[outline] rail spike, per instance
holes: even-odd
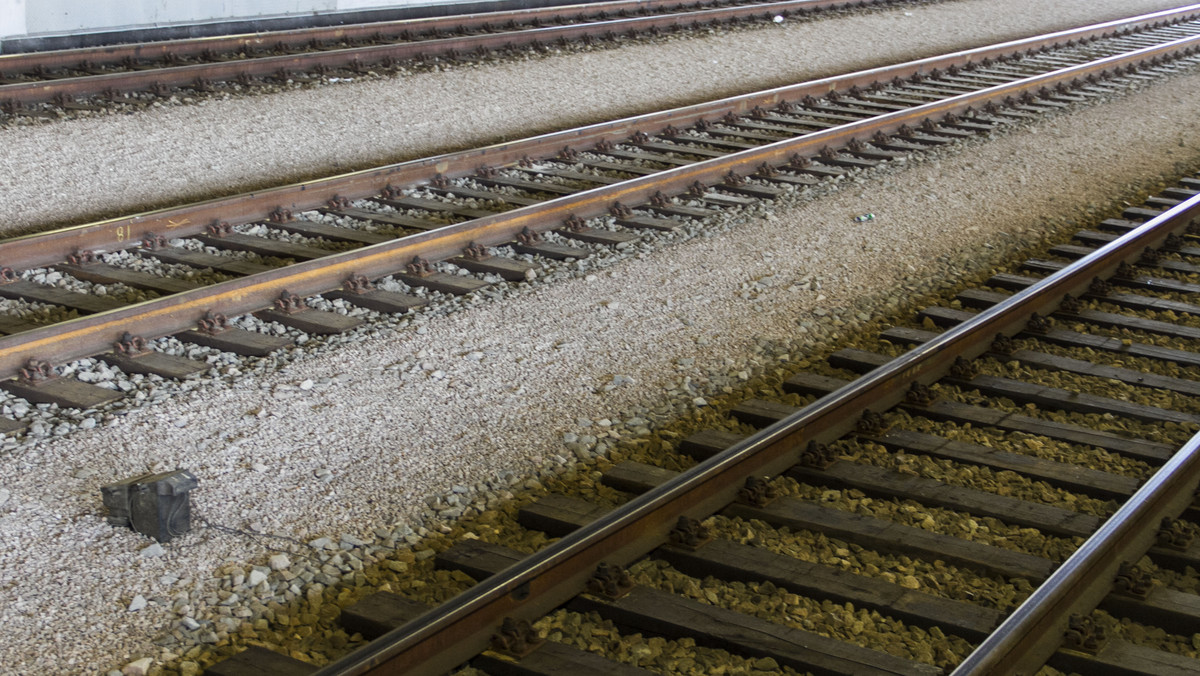
[[[146,340],[140,336],[134,335],[129,332],[125,332],[119,341],[114,342],[114,348],[119,354],[131,357],[147,353],[149,350]]]
[[[521,243],[527,245],[531,245],[544,239],[541,234],[526,227],[521,232],[517,234],[517,240]]]
[[[59,377],[50,363],[46,361],[34,358],[30,358],[19,372],[19,378],[22,383],[29,385],[38,385],[55,379]]]
[[[274,302],[275,309],[286,314],[293,314],[301,311],[307,309],[307,307],[299,296],[284,289]]]
[[[1105,280],[1098,277],[1093,279],[1089,286],[1088,291],[1089,295],[1104,296],[1112,292],[1113,288],[1111,284],[1106,280]]]
[[[927,385],[917,382],[913,382],[908,390],[905,394],[905,400],[912,404],[922,406],[928,406],[934,403],[938,398],[933,389]]]
[[[1016,349],[1016,343],[1013,338],[1001,333],[996,335],[990,347],[990,351],[1004,355],[1011,355]]]
[[[789,158],[787,165],[789,168],[798,170],[808,168],[811,164],[811,160],[798,154],[792,154]]]
[[[481,260],[491,257],[487,247],[472,241],[463,249],[463,257],[474,260]]]
[[[1146,600],[1155,586],[1153,576],[1148,572],[1129,562],[1122,562],[1114,582],[1114,589],[1117,593],[1142,600]]]
[[[510,617],[505,617],[498,632],[492,636],[491,643],[492,649],[518,659],[531,653],[543,644],[545,639],[541,637],[527,620]]]
[[[228,222],[222,221],[214,221],[205,226],[206,233],[211,236],[220,238],[232,233],[232,226]]]
[[[736,498],[738,502],[759,508],[767,506],[770,502],[777,498],[778,494],[774,487],[765,477],[747,477],[744,484],[738,491]]]
[[[1036,334],[1045,334],[1049,332],[1051,325],[1049,319],[1034,312],[1030,317],[1026,326],[1026,331]]]
[[[567,218],[564,221],[563,228],[572,232],[579,232],[584,230],[586,226],[585,220],[574,214],[569,214]]]
[[[216,335],[230,328],[227,317],[222,313],[211,311],[207,312],[205,317],[198,320],[197,325],[199,331],[209,335]]]
[[[1096,624],[1090,616],[1073,614],[1068,621],[1068,627],[1065,634],[1063,648],[1095,655],[1103,648],[1108,638],[1103,626]]]
[[[977,376],[979,371],[978,366],[972,361],[960,356],[955,359],[950,369],[950,373],[953,377],[965,380],[970,380]]]
[[[428,260],[422,258],[416,256],[406,265],[406,269],[409,274],[423,277],[432,274],[434,271]]]
[[[1195,527],[1186,521],[1165,517],[1162,522],[1157,537],[1157,542],[1161,546],[1178,551],[1186,551],[1195,539]]]
[[[634,583],[626,568],[602,562],[597,565],[596,570],[588,581],[586,587],[588,593],[612,600],[617,600],[627,595],[634,588]]]
[[[810,440],[801,453],[799,458],[799,462],[802,466],[811,468],[824,469],[830,466],[837,458],[838,454],[825,444]]]
[[[351,207],[351,199],[335,194],[327,202],[328,206],[333,209],[343,209]]]
[[[1060,304],[1059,309],[1064,312],[1071,313],[1076,313],[1081,309],[1082,305],[1079,299],[1067,293],[1063,298]]]
[[[20,278],[13,268],[6,266],[0,267],[0,284],[5,284],[14,282],[19,280]]]
[[[163,248],[167,246],[167,240],[162,236],[151,232],[147,232],[142,236],[141,243],[141,248],[148,250],[155,250]]]
[[[90,265],[99,262],[97,255],[93,251],[87,250],[80,250],[67,256],[67,262],[73,265],[82,266]]]
[[[861,417],[856,425],[856,431],[861,434],[873,436],[877,436],[885,433],[889,427],[882,415],[869,409],[865,409]]]
[[[354,274],[343,281],[343,288],[347,293],[363,294],[373,290],[374,286],[368,278],[361,274]]]
[[[672,544],[690,551],[695,551],[712,539],[709,529],[698,520],[685,516],[680,516],[676,524],[669,534],[669,539]]]

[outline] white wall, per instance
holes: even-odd
[[[271,18],[350,10],[357,10],[437,4],[449,4],[444,0],[85,0],[0,0],[0,38],[34,37],[93,32],[116,29],[147,28],[225,20]]]
[[[26,30],[26,0],[0,0],[0,37],[25,34]]]

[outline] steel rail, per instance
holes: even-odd
[[[126,93],[144,91],[154,86],[188,87],[200,82],[229,81],[246,77],[265,77],[320,68],[360,68],[388,60],[403,61],[421,56],[425,57],[464,54],[479,50],[488,50],[598,37],[603,35],[702,25],[743,17],[796,12],[850,4],[845,0],[789,0],[759,5],[733,6],[672,14],[593,21],[584,23],[382,45],[343,48],[289,55],[268,56],[158,68],[141,71],[129,71],[0,85],[0,101],[23,104],[46,102],[60,96],[75,97],[105,92]]]
[[[681,13],[719,4],[705,0],[610,0],[605,2],[583,3],[548,7],[386,21],[241,34],[0,55],[0,76],[11,76],[29,72],[38,67],[46,68],[77,67],[84,62],[94,65],[120,64],[127,59],[161,59],[169,56],[197,57],[209,53],[233,52],[249,48],[273,48],[278,45],[301,48],[313,42],[370,39],[404,38],[406,33],[418,39],[421,32],[451,30],[479,30],[496,29],[510,22],[525,23],[536,21],[599,21],[621,13],[654,11]],[[737,6],[762,12],[800,12],[862,6],[857,0],[802,0],[754,3],[743,1],[739,3],[727,3],[725,8]],[[913,0],[867,0],[869,5],[896,4]]]
[[[958,357],[973,358],[986,351],[997,334],[1014,335],[1034,313],[1047,314],[1068,294],[1081,294],[1095,277],[1110,277],[1121,263],[1136,261],[1146,246],[1155,246],[1200,216],[1200,196],[1196,196],[1062,270],[815,402],[697,466],[519,563],[475,586],[456,599],[383,636],[362,649],[317,671],[317,676],[352,676],[360,674],[434,674],[448,670],[487,647],[488,638],[506,616],[532,621],[580,593],[589,574],[602,562],[624,566],[658,546],[681,515],[702,519],[732,501],[746,476],[779,474],[798,461],[799,450],[809,441],[830,442],[850,431],[863,409],[886,410],[899,402],[913,383],[930,384],[946,373]],[[1195,481],[1196,453],[1188,453],[1186,462],[1169,462],[1171,481]],[[1135,506],[1137,520],[1120,526],[1122,533],[1132,533],[1149,515]],[[1011,638],[1003,645],[1008,653],[1016,655],[1028,645]],[[972,674],[995,674],[985,668]],[[1156,504],[1175,498],[1153,498]],[[1133,519],[1125,509],[1117,514]]]
[[[0,338],[0,377],[13,377],[31,359],[62,361],[101,353],[126,332],[148,338],[176,333],[192,327],[212,309],[231,316],[269,307],[282,290],[305,296],[330,291],[355,274],[377,279],[397,272],[415,257],[438,261],[458,254],[471,243],[489,246],[511,242],[523,229],[542,231],[558,226],[570,217],[589,218],[605,214],[615,203],[642,204],[657,192],[683,192],[695,183],[711,184],[720,182],[731,172],[765,164],[781,165],[794,155],[813,155],[824,147],[840,147],[855,138],[868,138],[878,132],[888,133],[929,118],[960,113],[1028,91],[1067,82],[1156,57],[1192,50],[1200,45],[1200,36],[1194,36],[899,111],[607,186],[603,186],[496,215],[465,222],[201,288]]]
[[[671,125],[682,128],[702,119],[714,121],[728,113],[745,114],[757,107],[770,108],[783,101],[801,99],[808,94],[817,97],[879,82],[1026,52],[1074,40],[1097,38],[1119,31],[1200,17],[1200,3],[1184,7],[1103,23],[851,73],[593,125],[465,151],[408,161],[321,179],[94,222],[0,241],[0,261],[13,268],[26,268],[56,263],[80,249],[101,252],[133,247],[150,233],[182,237],[202,232],[209,222],[225,221],[235,225],[264,219],[277,209],[298,212],[322,206],[334,196],[356,199],[375,195],[390,183],[413,185],[428,183],[437,173],[449,178],[470,175],[481,165],[501,166],[517,162],[526,156],[543,157],[555,154],[565,146],[590,147],[601,141],[621,143],[637,130],[651,133]]]
[[[1113,582],[1122,563],[1135,562],[1153,545],[1163,518],[1177,518],[1192,501],[1200,481],[1200,437],[1198,433],[1162,467],[1022,604],[952,672],[951,676],[1002,676],[1035,673],[1061,645],[1071,614],[1091,612],[1113,588]]]

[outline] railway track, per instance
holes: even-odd
[[[800,17],[823,11],[893,5],[911,0],[794,0],[770,2],[743,0],[710,0],[690,2],[675,0],[619,0],[559,7],[292,30],[278,32],[0,55],[0,111],[8,115],[51,115],[51,107],[80,110],[96,109],[108,102],[133,101],[137,96],[168,97],[184,89],[196,92],[239,90],[270,80],[280,83],[326,77],[355,77],[376,69],[391,69],[408,62],[430,59],[480,58],[494,52],[611,40],[620,36],[653,35],[714,26]]]
[[[438,562],[482,581],[462,597],[436,610],[383,595],[346,614],[347,628],[383,637],[319,673],[440,673],[483,653],[499,627],[515,658],[486,652],[473,663],[488,673],[562,673],[568,669],[643,673],[627,664],[511,630],[524,620],[569,636],[572,616],[600,617],[617,645],[639,631],[790,669],[834,673],[1014,673],[1049,664],[1083,673],[1190,673],[1196,662],[1119,637],[1103,642],[1114,616],[1172,631],[1197,625],[1193,598],[1146,575],[1195,565],[1187,507],[1195,487],[1195,415],[1183,398],[1197,386],[1171,369],[1200,364],[1189,348],[1195,279],[1187,230],[1200,205],[1190,181],[1010,273],[882,336],[887,342],[831,355],[829,370],[790,378],[776,400],[750,401],[734,409],[729,428],[699,433],[673,450],[699,463],[683,472],[629,462],[606,472],[608,503],[553,496],[523,509],[524,525],[563,539],[532,557],[474,541],[441,553]],[[29,311],[0,321],[0,355],[11,390],[32,400],[89,408],[116,394],[54,373],[53,364],[120,345],[104,358],[130,371],[182,376],[200,366],[154,349],[157,334],[252,355],[269,352],[284,341],[267,333],[239,330],[276,322],[311,333],[344,331],[355,324],[323,298],[302,298],[350,280],[335,300],[392,313],[422,302],[403,285],[463,294],[487,281],[457,273],[472,269],[494,281],[525,278],[539,257],[576,257],[629,240],[640,229],[662,229],[831,176],[1115,90],[1125,82],[1176,68],[1166,55],[1192,60],[1191,15],[1178,12],[903,65],[497,147],[0,243],[8,264],[0,294]],[[753,583],[756,593],[817,615],[821,603],[850,604],[849,621],[806,627],[799,614],[789,615],[784,629],[694,594],[675,600],[664,588],[693,585],[725,600],[724,582]],[[818,532],[859,575],[847,579],[844,565],[782,559],[789,531]],[[934,561],[1006,591],[972,597],[937,587],[938,563],[899,575],[895,557]],[[1016,473],[1042,497],[1021,501],[960,479],[963,466]],[[850,636],[865,612],[902,627],[908,647],[890,650]],[[1110,459],[1104,470],[1071,468],[1065,461],[1011,449],[1027,440]],[[209,671],[229,674],[279,659],[255,650]],[[1018,383],[1010,364],[1061,373],[1051,386]],[[1109,398],[1085,394],[1096,380],[1123,382],[1128,390]],[[1107,350],[1137,362],[1146,372],[1082,357]],[[857,564],[860,551],[887,553],[882,575]],[[865,498],[889,505],[868,519],[846,507]],[[886,412],[881,426],[854,428],[864,408]],[[1123,420],[1124,434],[1093,428],[1102,416]],[[612,568],[597,582],[587,581],[600,564],[631,567],[630,578]],[[959,469],[931,478],[929,457]],[[774,539],[776,559],[747,550]],[[1147,387],[1176,394],[1139,404]],[[1125,307],[1159,313],[1151,320],[1127,317]],[[971,427],[987,429],[991,443],[961,433]],[[1066,411],[1066,423],[1025,406]],[[34,317],[80,317],[41,327]],[[911,647],[923,639],[939,648],[927,655]],[[985,354],[974,369],[956,361]],[[718,629],[738,625],[736,640]],[[326,276],[322,263],[344,266]]]
[[[0,323],[0,361],[10,390],[31,400],[87,408],[115,393],[54,374],[54,364],[101,352],[121,369],[179,376],[203,366],[155,350],[157,335],[252,355],[276,349],[282,340],[254,329],[281,324],[309,333],[345,332],[355,324],[334,303],[398,313],[422,301],[408,287],[463,294],[486,283],[527,278],[539,257],[578,258],[594,247],[619,246],[644,229],[659,230],[829,177],[1119,89],[1125,83],[1192,64],[1194,16],[1183,10],[882,69],[474,151],[2,242],[8,264],[0,294],[26,311]],[[559,606],[608,618],[617,636],[636,631],[688,637],[702,617],[711,632],[700,643],[797,669],[844,673],[935,673],[961,661],[961,673],[999,673],[1011,662],[1023,669],[1047,657],[1069,665],[1108,662],[1155,659],[1156,674],[1191,666],[1119,641],[1090,656],[1058,651],[1065,626],[1090,650],[1099,641],[1060,607],[1085,615],[1106,596],[1119,563],[1140,560],[1161,520],[1180,516],[1194,487],[1193,445],[1172,456],[1163,442],[1141,445],[1075,430],[1067,438],[1165,468],[1141,489],[1133,476],[1099,477],[1033,462],[1039,482],[1061,469],[1084,508],[1022,507],[958,487],[933,496],[909,485],[909,496],[932,504],[924,513],[932,519],[981,509],[978,520],[1016,540],[1023,530],[1070,549],[1095,530],[1124,544],[1085,543],[1071,560],[1050,552],[964,546],[956,565],[1006,580],[1049,581],[992,637],[1007,607],[955,605],[913,594],[906,578],[839,601],[873,609],[908,626],[952,636],[946,655],[897,655],[857,643],[826,642],[798,632],[770,638],[777,628],[741,619],[742,644],[721,638],[714,628],[735,618],[693,603],[677,603],[675,618],[641,619],[672,603],[641,558],[649,552],[681,571],[712,550],[701,529],[685,528],[676,545],[663,545],[682,515],[694,521],[712,515],[802,528],[800,520],[774,521],[759,514],[783,503],[729,507],[748,476],[789,474],[800,485],[821,485],[824,492],[879,494],[900,482],[882,478],[878,486],[846,485],[846,451],[799,453],[810,442],[833,443],[851,428],[863,406],[887,411],[914,382],[929,385],[951,369],[955,356],[981,354],[996,333],[1022,335],[1026,315],[1051,313],[1058,295],[1082,295],[1096,277],[1130,278],[1118,264],[1138,261],[1145,246],[1168,246],[1163,268],[1186,275],[1172,233],[1184,233],[1199,201],[1177,192],[1188,201],[1145,227],[1124,223],[1139,235],[1113,243],[1094,233],[1086,242],[1107,246],[1049,282],[1009,279],[1007,289],[1035,285],[1038,293],[1012,300],[977,294],[971,302],[1003,305],[942,336],[909,333],[925,345],[845,386],[829,376],[795,379],[793,395],[838,389],[748,441],[712,433],[690,440],[686,452],[713,458],[677,477],[649,467],[622,465],[606,480],[626,493],[645,493],[618,512],[561,501],[539,505],[540,529],[567,537],[515,568],[515,553],[477,546],[444,554],[440,564],[492,579],[326,669],[321,673],[440,673],[483,651],[506,618],[530,621]],[[622,670],[622,666],[549,643],[513,667],[511,658],[484,656],[488,673],[563,673],[564,669]],[[599,563],[636,566],[628,582],[619,572],[592,586],[597,591],[637,584],[621,598],[576,597]],[[391,626],[417,616],[423,609],[385,597],[373,601],[390,612]],[[840,530],[834,537],[867,548],[918,538],[916,529],[857,542]],[[973,463],[961,448],[930,450],[928,443],[911,451]],[[838,367],[879,366],[877,356],[844,354]],[[776,479],[787,510],[804,496],[785,479]],[[925,538],[923,551],[949,557],[951,539]],[[1129,505],[1101,527],[1105,501],[1129,498]],[[889,430],[864,429],[859,442],[887,446]],[[870,597],[890,592],[907,596],[902,610]],[[1156,563],[1192,560],[1159,548],[1150,553]],[[538,639],[516,632],[500,642],[535,647]],[[1029,469],[1008,456],[989,467]],[[1127,614],[1139,601],[1103,601]],[[82,316],[44,327],[36,318]],[[984,652],[967,658],[964,646],[979,642]],[[1161,310],[1182,313],[1182,302],[1173,298]],[[363,611],[376,631],[390,625]],[[211,673],[238,673],[237,660]],[[1003,571],[987,566],[994,559],[1013,564]],[[1172,293],[1187,293],[1186,280],[1176,280]],[[746,497],[771,492],[753,483]],[[1187,429],[1192,420],[1177,416],[1171,423]],[[1166,535],[1187,534],[1187,526],[1175,525]],[[801,656],[784,644],[811,647]],[[789,590],[781,574],[770,585]],[[816,567],[790,576],[819,575]]]
[[[1200,478],[1200,359],[1199,248],[1200,179],[1188,178],[1169,190],[1036,256],[862,343],[828,355],[826,366],[788,376],[774,392],[733,405],[722,428],[703,430],[636,461],[614,458],[588,499],[552,492],[520,508],[519,526],[562,539],[531,554],[475,537],[438,552],[436,565],[479,580],[467,592],[435,610],[387,592],[368,597],[341,613],[345,629],[378,639],[319,671],[255,648],[208,671],[214,674],[250,673],[268,663],[305,674],[442,673],[465,663],[486,674],[649,673],[668,664],[629,651],[646,634],[688,657],[708,649],[739,668],[837,674],[1033,674],[1046,665],[1065,673],[1192,674],[1199,668],[1191,637],[1200,626],[1200,597],[1187,588],[1199,561],[1193,500]]]
[[[597,247],[620,246],[647,230],[663,230],[850,171],[1092,97],[1139,78],[1137,68],[1170,72],[1172,58],[1188,61],[1200,43],[1195,6],[1129,19],[499,145],[0,242],[4,262],[0,292],[11,306],[0,322],[0,376],[8,390],[31,401],[88,409],[120,396],[119,392],[56,376],[53,365],[95,354],[127,371],[179,378],[207,368],[206,364],[154,349],[159,336],[245,355],[263,355],[283,345],[282,326],[311,335],[345,332],[360,322],[345,315],[348,307],[400,313],[422,303],[429,293],[463,294],[502,280],[519,281],[536,274],[538,260],[581,258]]]

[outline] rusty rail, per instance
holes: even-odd
[[[1122,563],[1136,561],[1152,546],[1164,518],[1176,519],[1190,504],[1200,481],[1200,435],[1196,435],[1161,468],[1090,538],[990,636],[953,671],[951,676],[990,676],[1035,672],[1060,645],[1070,616],[1075,613],[1089,613],[1112,589],[1113,581]]]
[[[129,71],[0,85],[0,101],[18,104],[42,103],[65,97],[144,91],[156,86],[191,87],[201,83],[266,77],[325,68],[362,68],[389,60],[402,61],[419,57],[440,57],[508,48],[665,29],[683,28],[746,18],[793,14],[860,4],[847,0],[789,0],[662,14],[657,16],[594,20],[585,18],[605,8],[589,5],[401,21],[244,36],[212,38],[111,47],[0,56],[0,75],[14,75],[38,67],[76,67],[83,61],[99,64],[116,64],[127,58],[165,57],[169,54],[194,56],[217,50],[273,47],[276,42],[298,49],[315,40],[362,39],[376,34],[400,39],[404,32],[456,29],[475,30],[510,20],[558,19],[578,18],[580,24],[527,28],[477,35],[406,41],[395,44],[340,48],[289,55],[266,56]],[[663,0],[617,3],[606,12],[647,7],[661,11],[679,4]],[[896,0],[863,0],[870,4],[889,4]]]
[[[896,78],[1041,49],[1074,40],[1088,39],[1160,23],[1200,17],[1200,4],[952,53],[733,97],[672,110],[641,115],[467,151],[414,160],[306,182],[106,220],[0,241],[0,260],[17,269],[56,263],[78,250],[107,251],[133,247],[149,234],[187,236],[202,232],[207,224],[221,220],[235,225],[265,219],[278,208],[296,213],[321,206],[334,196],[356,199],[375,195],[390,183],[417,185],[426,183],[438,173],[448,178],[469,175],[481,165],[500,166],[514,163],[525,157],[553,156],[565,146],[590,147],[601,141],[620,143],[637,129],[651,133],[671,125],[682,128],[702,119],[713,121],[729,113],[744,114],[756,107],[769,108],[783,101],[822,96],[832,91],[842,91]]]
[[[596,188],[531,206],[285,267],[280,269],[0,338],[0,377],[13,377],[30,358],[60,361],[101,353],[126,332],[148,338],[175,333],[190,328],[211,309],[231,316],[268,307],[282,290],[306,296],[333,290],[354,274],[376,279],[401,270],[414,256],[436,261],[456,255],[472,242],[488,246],[509,242],[525,228],[540,232],[558,226],[570,217],[588,218],[605,214],[616,203],[641,204],[660,191],[669,194],[683,192],[696,182],[711,184],[721,182],[728,173],[766,164],[781,165],[795,155],[814,155],[823,147],[840,147],[855,138],[868,138],[877,132],[889,133],[920,121],[977,108],[1025,92],[1053,86],[1161,56],[1194,51],[1200,44],[1199,35],[892,113],[612,185]],[[393,167],[222,200],[217,200],[170,212],[206,213],[208,219],[221,217],[224,209],[254,204],[265,213],[279,204],[270,193],[293,192],[306,196],[297,211],[322,204],[338,191],[354,196],[374,193],[389,179],[403,175],[403,170]],[[436,158],[398,167],[431,167],[451,175],[467,173],[478,165],[469,159],[487,156],[515,162],[538,138],[465,154],[453,164]],[[0,244],[0,259],[7,261],[58,261],[61,257],[46,258],[36,235]],[[624,121],[550,137],[621,140],[635,127]],[[101,232],[104,223],[51,234]],[[838,79],[843,85],[868,83],[856,75]],[[682,109],[685,121],[703,116],[699,110]],[[680,117],[648,116],[661,125]],[[32,248],[32,255],[13,255],[22,245]],[[756,100],[781,100],[779,93],[767,93]]]
[[[985,351],[998,334],[1014,335],[1034,313],[1047,314],[1068,294],[1081,294],[1095,277],[1110,277],[1121,263],[1136,261],[1145,247],[1159,245],[1168,235],[1181,230],[1200,215],[1200,196],[1196,196],[1050,277],[806,407],[644,495],[464,593],[460,598],[386,634],[362,649],[316,672],[318,676],[373,674],[433,674],[443,672],[486,648],[489,637],[506,616],[532,621],[578,594],[598,563],[626,565],[659,545],[680,516],[703,518],[732,501],[746,476],[777,475],[798,461],[799,450],[809,441],[830,442],[850,431],[863,409],[884,410],[898,403],[913,383],[930,384],[947,373],[957,357],[973,358]],[[1055,606],[1082,586],[1047,593],[1052,601],[1022,612],[1013,622],[1023,631],[997,640],[995,660],[982,655],[978,667],[962,674],[1015,674],[1016,665],[1041,664],[1056,647],[1054,628],[1067,620]],[[1195,486],[1200,455],[1191,443],[1186,453],[1171,461],[1151,482],[1156,488],[1171,488],[1171,494],[1157,493],[1149,499],[1142,490],[1100,531],[1140,544],[1144,539],[1136,530],[1189,501],[1190,493],[1181,498],[1179,492]],[[1120,557],[1109,545],[1089,540],[1089,548],[1077,556],[1090,563],[1075,573],[1086,579],[1103,579],[1110,561]],[[1092,560],[1103,549],[1104,565]]]

